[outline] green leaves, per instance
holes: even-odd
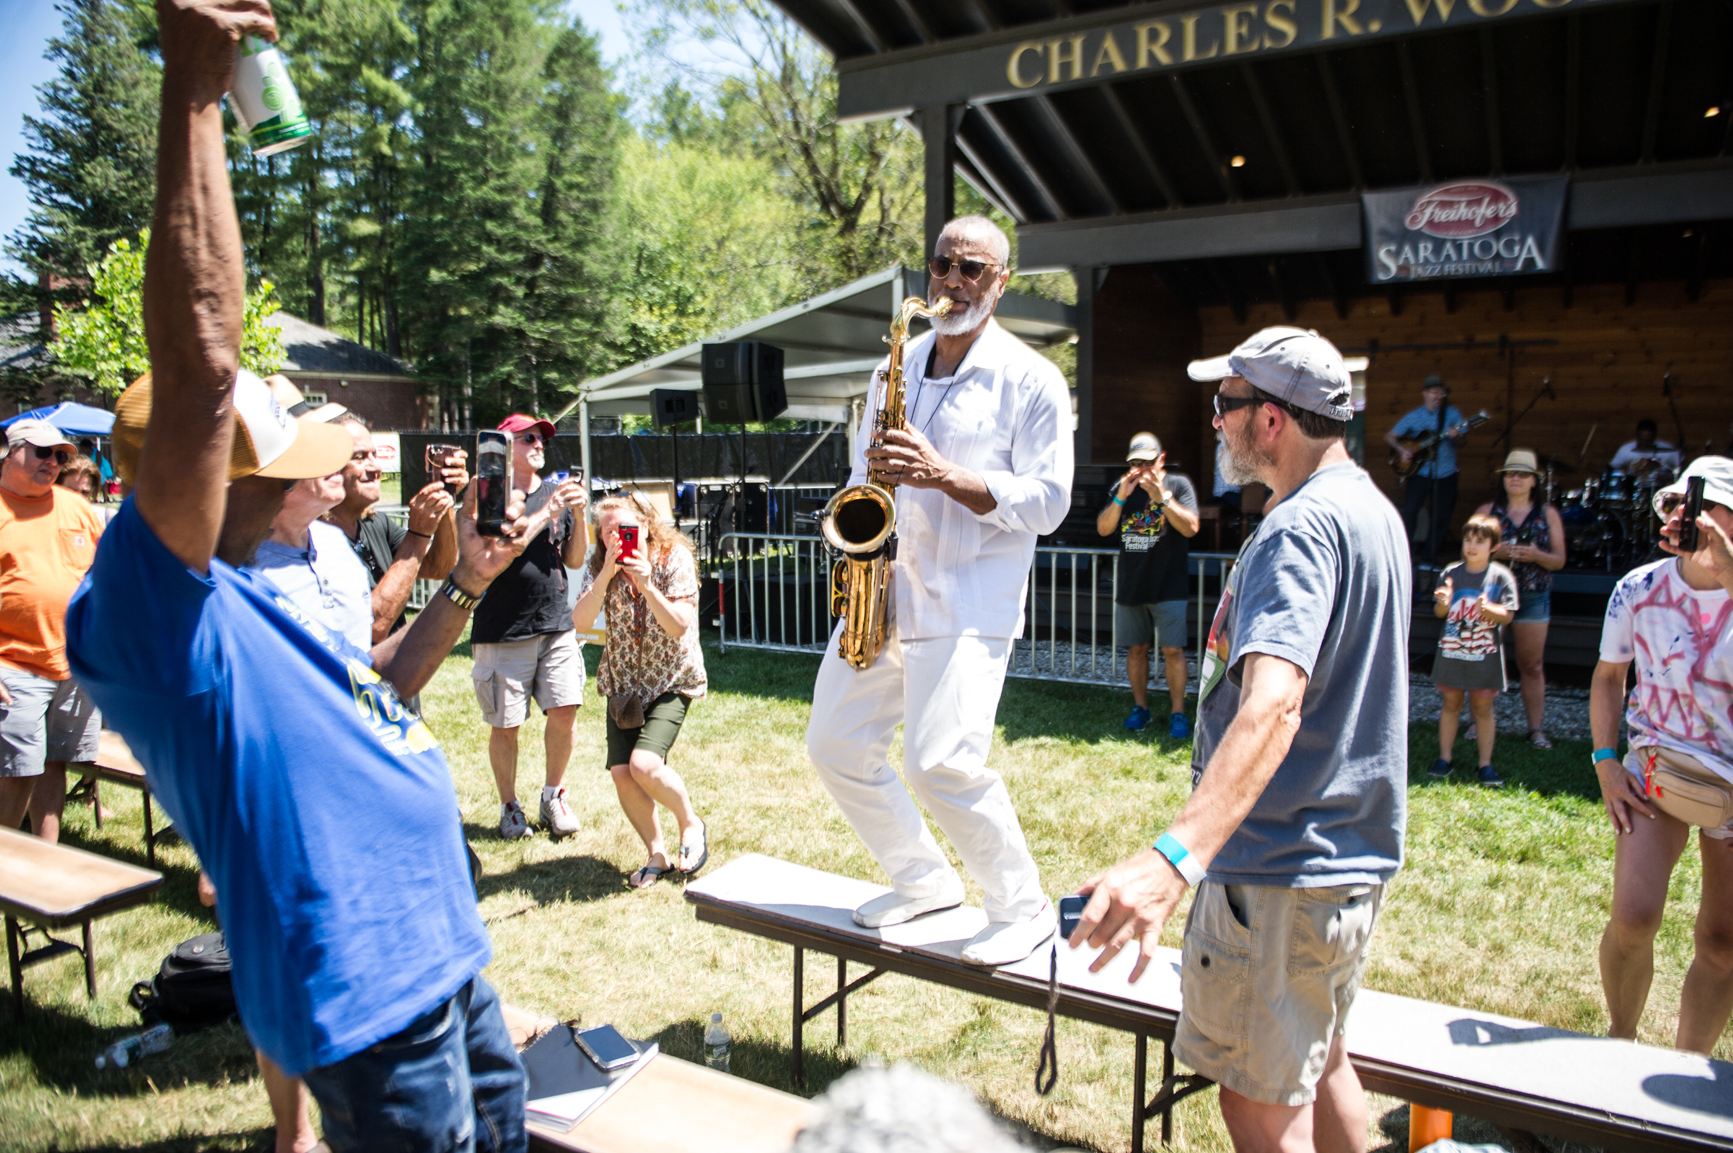
[[[142,231],[136,246],[124,238],[114,242],[100,262],[87,268],[94,295],[82,308],[55,307],[56,338],[50,344],[62,370],[87,380],[95,390],[114,398],[150,367],[142,310],[142,294],[149,229]],[[278,309],[271,282],[266,280],[246,296],[241,355],[242,366],[263,376],[278,371],[286,360],[280,330],[267,321]]]

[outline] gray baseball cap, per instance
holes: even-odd
[[[1286,403],[1344,423],[1353,418],[1351,380],[1340,353],[1333,344],[1315,331],[1286,326],[1271,326],[1254,334],[1225,356],[1193,361],[1188,366],[1188,375],[1195,381],[1212,382],[1239,375],[1248,383]]]

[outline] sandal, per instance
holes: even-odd
[[[1550,750],[1554,748],[1553,743],[1547,738],[1543,729],[1536,728],[1528,730],[1528,741],[1531,746],[1543,750]]]
[[[660,867],[646,863],[633,873],[627,880],[628,887],[635,890],[646,888],[656,883],[665,875],[674,871],[671,867]]]
[[[707,824],[701,819],[701,828],[704,838],[704,848],[696,863],[688,868],[676,869],[682,876],[689,877],[695,876],[705,865],[709,859],[710,851],[708,840]],[[682,844],[679,849],[679,856],[683,859],[690,854],[690,846]]]

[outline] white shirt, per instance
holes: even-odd
[[[905,350],[905,410],[910,426],[922,432],[946,460],[980,473],[997,506],[980,516],[936,489],[896,488],[898,554],[892,570],[897,632],[904,639],[963,636],[1013,638],[1022,631],[1025,590],[1038,535],[1055,531],[1068,511],[1074,467],[1069,393],[1058,368],[991,320],[949,381],[926,382],[925,370],[936,336],[930,331],[910,341]],[[879,389],[877,374],[856,440],[850,484],[864,484]]]
[[[1640,449],[1635,439],[1622,445],[1610,462],[1610,467],[1619,470],[1626,470],[1640,460],[1654,459],[1677,474],[1681,465],[1681,453],[1667,442],[1656,441],[1649,449]]]
[[[1679,576],[1677,559],[1671,557],[1631,571],[1619,581],[1609,600],[1601,640],[1600,659],[1610,663],[1636,662],[1637,683],[1629,698],[1626,715],[1632,745],[1656,744],[1689,754],[1733,782],[1733,605],[1725,589],[1694,590]]]

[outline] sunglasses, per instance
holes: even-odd
[[[544,443],[544,438],[541,434],[533,432],[524,432],[516,435],[519,441],[528,445],[538,445]]]
[[[1215,414],[1218,418],[1238,409],[1257,406],[1266,402],[1259,397],[1237,397],[1216,393],[1213,398]]]
[[[61,467],[65,465],[72,459],[73,454],[61,449],[32,446],[35,457],[38,461],[49,460],[52,456]]]
[[[954,267],[963,280],[972,283],[978,282],[990,269],[1000,269],[1005,266],[995,263],[967,259],[955,261],[945,256],[934,256],[929,259],[928,268],[932,277],[941,281],[948,278]]]
[[[1663,519],[1668,518],[1685,503],[1686,495],[1681,493],[1661,494],[1654,499],[1657,510]],[[1714,501],[1705,500],[1702,507],[1705,512],[1726,508],[1726,506]]]

